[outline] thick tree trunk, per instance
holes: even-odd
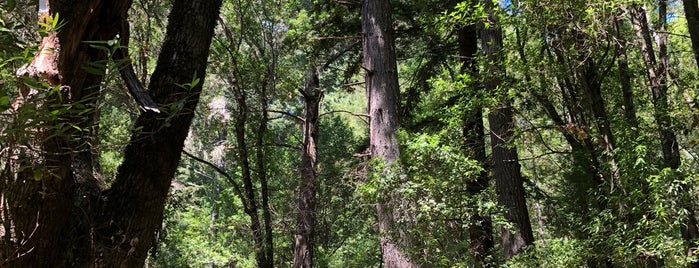
[[[176,0],[173,5],[168,21],[167,32],[155,70],[151,78],[150,91],[154,101],[161,107],[168,107],[164,115],[151,112],[143,113],[135,122],[135,130],[124,154],[124,160],[118,170],[118,175],[112,187],[104,196],[106,200],[97,221],[96,234],[99,244],[93,265],[99,267],[142,267],[148,251],[155,242],[156,234],[160,230],[164,205],[171,181],[177,168],[184,143],[201,92],[206,71],[208,54],[221,1],[209,0]],[[191,83],[194,76],[201,80],[189,88],[184,88],[180,85]]]
[[[514,138],[514,125],[512,111],[509,98],[506,94],[498,91],[505,73],[503,66],[504,57],[501,52],[503,44],[502,31],[498,23],[494,7],[486,5],[490,9],[486,27],[481,31],[481,47],[483,51],[485,68],[484,79],[484,88],[500,99],[500,103],[488,116],[490,127],[490,136],[492,152],[492,169],[498,203],[506,209],[505,218],[514,225],[514,230],[503,229],[501,235],[504,258],[508,259],[521,252],[525,246],[532,245],[534,240],[529,217],[518,156],[516,147],[511,143]]]
[[[364,67],[366,71],[366,87],[370,120],[370,149],[372,158],[379,160],[382,166],[380,170],[372,170],[381,176],[392,176],[391,180],[398,180],[399,165],[397,161],[400,154],[396,134],[399,127],[399,116],[398,112],[399,98],[399,90],[396,59],[395,55],[391,14],[391,5],[389,0],[374,0],[372,1],[362,1],[362,20]],[[383,265],[388,268],[401,267],[418,267],[404,249],[411,245],[409,238],[397,223],[402,214],[397,208],[407,202],[404,198],[381,188],[382,193],[377,208],[377,214]]]
[[[684,11],[686,19],[692,45],[693,51],[698,68],[699,66],[699,5],[697,0],[683,0]]]
[[[487,168],[488,164],[486,154],[482,107],[479,102],[475,102],[479,104],[462,114],[462,133],[466,153],[469,158],[476,160],[483,169],[474,180],[469,181],[465,187],[470,195],[477,195],[483,192],[488,186],[490,179],[488,175]],[[485,215],[475,214],[472,218],[468,228],[471,254],[476,263],[482,264],[491,253],[491,251],[494,246],[492,223],[489,215]],[[476,24],[472,25],[463,26],[458,29],[459,57],[462,65],[460,70],[462,74],[469,74],[474,77],[479,73],[475,63],[478,51],[478,34]],[[474,97],[480,96],[478,87],[474,85]]]
[[[316,167],[317,161],[317,152],[319,105],[322,98],[317,70],[314,67],[306,72],[307,81],[302,92],[304,99],[303,145],[301,155],[301,183],[299,191],[299,199],[294,254],[294,267],[301,267],[308,268],[313,267],[314,237],[314,232],[316,221],[316,183],[317,171]]]
[[[12,204],[3,208],[3,232],[10,243],[2,243],[0,266],[23,267],[142,267],[148,251],[155,242],[156,234],[160,228],[164,203],[198,99],[202,83],[186,90],[176,85],[191,82],[192,75],[205,73],[209,46],[221,1],[175,1],[170,17],[166,39],[151,84],[151,93],[155,102],[164,107],[177,102],[182,103],[182,109],[166,111],[167,115],[157,115],[153,112],[143,113],[136,122],[136,129],[126,150],[124,160],[112,188],[104,192],[94,148],[98,116],[96,103],[102,76],[99,72],[86,72],[83,68],[90,63],[104,63],[108,56],[102,50],[91,47],[86,41],[104,41],[112,39],[118,34],[128,37],[125,20],[131,1],[51,1],[46,15],[61,14],[60,31],[50,33],[42,42],[43,50],[28,67],[19,70],[18,74],[44,79],[52,86],[60,87],[59,93],[45,99],[31,98],[39,89],[24,88],[15,108],[19,111],[30,102],[40,109],[49,111],[69,105],[76,109],[92,109],[86,114],[64,113],[50,120],[42,120],[44,124],[30,131],[36,131],[40,153],[24,154],[15,164],[32,168],[16,173],[4,172],[1,204]]]

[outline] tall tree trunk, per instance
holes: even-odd
[[[669,62],[669,58],[667,52],[667,41],[668,35],[666,30],[667,0],[659,0],[658,13],[659,17],[657,42],[659,50],[658,55],[660,61],[656,60],[651,34],[646,12],[642,6],[638,5],[632,6],[630,11],[635,30],[637,35],[641,41],[641,50],[646,69],[647,76],[651,86],[655,120],[658,127],[664,166],[673,170],[679,168],[681,161],[676,135],[671,126],[671,119],[669,113],[669,106],[667,98],[667,70]],[[692,255],[697,246],[696,241],[699,237],[699,231],[693,207],[689,204],[685,204],[684,207],[688,212],[687,219],[681,231],[683,238],[688,244],[687,254]],[[699,263],[693,263],[692,267],[699,267]]]
[[[501,92],[497,92],[502,84],[502,79],[505,75],[502,50],[503,42],[502,33],[492,1],[485,5],[490,10],[486,25],[481,32],[481,46],[484,56],[485,73],[484,78],[484,88],[500,99],[500,103],[488,116],[492,153],[492,167],[498,203],[506,209],[505,218],[514,224],[514,229],[510,230],[503,228],[501,236],[505,259],[508,259],[521,252],[525,246],[532,245],[534,240],[526,202],[525,191],[516,147],[511,143],[514,138],[514,126],[512,110],[509,97]]]
[[[622,23],[623,23],[622,19],[617,19],[615,22],[615,37],[617,40],[615,49],[617,56],[617,61],[619,76],[619,80],[621,85],[624,108],[624,113],[627,123],[633,127],[638,127],[638,122],[631,83],[631,77],[629,69],[627,54],[626,49],[628,43],[621,31]]]
[[[391,5],[389,0],[374,0],[372,1],[362,1],[362,18],[364,67],[366,71],[365,79],[370,119],[370,147],[371,157],[378,160],[382,165],[381,170],[371,170],[380,176],[390,176],[394,179],[398,179],[399,165],[397,161],[400,155],[396,133],[399,127],[398,107],[399,103],[399,88],[393,34],[391,14]],[[407,236],[397,222],[402,215],[398,208],[407,201],[402,197],[385,189],[381,189],[380,200],[377,206],[377,214],[383,265],[388,268],[401,267],[418,267],[405,250],[411,244]]]
[[[261,200],[264,229],[264,247],[265,263],[263,267],[274,267],[274,254],[273,231],[271,216],[271,208],[269,202],[269,190],[267,176],[267,168],[264,141],[264,136],[267,131],[268,117],[267,109],[268,105],[267,92],[266,94],[268,82],[264,82],[260,89],[260,105],[261,115],[256,137],[256,162],[258,177],[260,184]],[[270,79],[268,75],[267,79]]]
[[[694,0],[683,0],[684,11],[686,19],[692,45],[693,51],[698,68],[699,68],[699,6],[698,1]]]
[[[258,267],[266,267],[267,261],[266,254],[264,248],[264,237],[258,212],[259,210],[255,187],[251,173],[251,168],[249,160],[249,154],[246,139],[246,129],[248,114],[247,100],[242,88],[237,84],[231,84],[237,105],[237,113],[235,121],[235,132],[238,154],[238,163],[241,169],[243,188],[248,202],[245,213],[250,217],[250,227],[253,233],[254,245],[254,251],[256,260]],[[237,72],[234,70],[234,76],[236,76]]]
[[[304,98],[303,142],[301,156],[301,183],[299,194],[298,212],[294,252],[294,267],[301,267],[308,268],[313,267],[314,240],[314,233],[316,217],[316,190],[315,190],[317,171],[316,167],[317,161],[317,153],[319,105],[322,98],[322,94],[319,83],[318,70],[313,68],[306,71],[307,80],[304,88],[301,92]]]
[[[640,39],[642,56],[646,67],[646,73],[651,86],[655,121],[658,126],[663,158],[665,166],[674,169],[678,168],[680,164],[680,159],[678,146],[676,136],[670,125],[670,118],[668,113],[667,88],[667,76],[666,72],[667,62],[667,47],[666,45],[667,33],[660,33],[658,37],[658,44],[661,60],[656,59],[650,28],[647,18],[646,12],[642,6],[635,6],[631,8],[631,13],[637,35]],[[664,32],[665,26],[665,18],[661,18],[659,25],[659,30]]]
[[[477,104],[462,115],[462,133],[466,153],[469,158],[476,160],[483,169],[474,180],[469,181],[465,187],[470,195],[477,195],[483,192],[488,186],[490,179],[488,175],[487,168],[488,164],[486,155],[482,107],[479,101]],[[491,253],[494,244],[492,226],[492,222],[489,215],[483,215],[477,214],[472,216],[471,222],[468,229],[470,241],[470,250],[475,263],[482,264]],[[475,77],[478,73],[478,69],[475,63],[478,51],[478,33],[476,25],[470,25],[462,26],[457,30],[459,47],[459,56],[461,64],[460,72],[463,74],[469,74]],[[474,85],[474,96],[468,96],[477,98],[480,96],[478,87]]]

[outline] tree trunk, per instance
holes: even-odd
[[[466,153],[469,158],[476,160],[483,169],[474,180],[467,182],[466,189],[470,195],[477,195],[483,192],[488,186],[490,179],[488,175],[487,168],[488,164],[486,155],[482,107],[478,101],[477,104],[462,115],[462,133]],[[468,228],[470,244],[470,249],[474,262],[482,264],[491,253],[494,243],[492,235],[492,222],[489,215],[485,215],[475,214],[472,218]],[[463,74],[469,74],[475,77],[478,73],[478,69],[475,63],[478,52],[478,34],[476,24],[463,26],[458,29],[459,57],[462,65],[460,72]],[[473,86],[474,96],[476,97],[480,96],[478,86]]]
[[[260,184],[262,207],[262,211],[264,227],[264,249],[266,260],[265,265],[260,267],[274,267],[274,253],[273,232],[271,216],[271,210],[269,202],[269,192],[267,176],[267,168],[264,141],[264,136],[267,131],[268,117],[267,111],[268,103],[266,92],[267,83],[263,83],[260,94],[261,98],[260,106],[261,104],[261,116],[257,131],[256,142],[257,149],[256,153],[257,171]]]
[[[621,85],[623,100],[625,117],[628,124],[633,127],[638,127],[638,122],[631,83],[631,78],[626,50],[627,45],[628,43],[621,31],[621,27],[622,23],[621,19],[615,20],[615,37],[618,41],[616,43],[617,62],[619,75],[619,80]]]
[[[492,152],[492,169],[498,203],[506,209],[505,218],[514,225],[514,229],[510,230],[503,228],[501,235],[504,258],[508,259],[521,252],[525,246],[532,245],[534,240],[526,202],[525,191],[516,147],[510,143],[514,140],[514,125],[512,111],[509,98],[506,94],[498,91],[505,73],[503,66],[503,55],[501,51],[503,43],[502,31],[498,23],[497,16],[491,3],[485,7],[490,9],[486,27],[481,31],[481,46],[484,56],[485,73],[484,80],[484,88],[493,95],[500,96],[500,103],[488,116],[490,127],[490,136]]]
[[[658,7],[659,19],[657,40],[659,51],[658,56],[660,60],[656,60],[651,34],[646,12],[642,6],[636,5],[631,7],[631,13],[632,19],[636,33],[641,41],[641,50],[646,69],[646,73],[651,86],[655,120],[659,130],[659,136],[661,143],[663,162],[663,166],[674,170],[680,167],[681,161],[677,139],[675,133],[671,127],[671,119],[669,113],[669,106],[667,98],[667,70],[669,62],[669,58],[667,52],[667,41],[668,35],[666,31],[667,0],[661,0]],[[693,255],[693,251],[697,247],[696,241],[699,235],[695,214],[691,204],[685,204],[684,207],[688,212],[687,219],[681,231],[683,239],[688,243],[688,247],[687,251],[688,255]],[[699,263],[693,263],[692,267],[699,267]]]
[[[162,221],[164,205],[171,182],[177,168],[182,150],[201,92],[206,71],[209,48],[214,31],[221,1],[202,0],[176,0],[169,15],[167,31],[155,71],[151,77],[149,93],[166,114],[144,113],[135,121],[135,129],[130,142],[125,149],[124,160],[118,170],[118,175],[111,189],[104,194],[105,203],[97,220],[96,235],[99,242],[93,265],[99,267],[142,267],[148,251],[155,242],[155,234],[159,231]],[[187,88],[180,85],[191,83],[194,76],[201,80]],[[179,103],[181,108],[172,109],[174,103]]]
[[[107,41],[119,34],[123,37],[128,36],[126,13],[132,1],[51,1],[47,13],[40,13],[41,20],[46,21],[55,14],[61,14],[60,30],[52,30],[42,41],[42,50],[30,65],[17,71],[19,75],[38,78],[59,89],[58,94],[46,95],[43,89],[20,88],[21,93],[15,106],[18,112],[27,112],[22,106],[31,104],[43,114],[68,106],[88,113],[59,113],[57,117],[40,120],[43,124],[20,134],[36,140],[33,144],[40,146],[40,151],[21,153],[14,163],[22,168],[17,172],[4,172],[2,179],[3,226],[1,233],[6,237],[0,245],[0,266],[23,267],[142,267],[161,224],[164,203],[202,87],[200,83],[186,90],[176,85],[191,82],[192,75],[205,73],[209,46],[221,1],[175,1],[171,13],[166,38],[151,84],[152,99],[163,107],[176,102],[182,103],[182,109],[169,110],[159,116],[152,110],[141,115],[136,122],[136,129],[128,146],[116,180],[111,188],[105,192],[94,147],[97,129],[99,88],[104,70],[84,71],[89,63],[105,63],[109,56],[103,51],[90,45],[84,41]],[[50,96],[43,99],[30,96]]]
[[[247,100],[242,88],[237,84],[231,84],[237,105],[237,111],[235,127],[235,132],[238,154],[238,163],[241,169],[241,178],[243,182],[243,188],[248,202],[245,213],[250,217],[250,227],[253,235],[254,243],[254,251],[256,260],[258,267],[266,267],[267,261],[266,254],[264,248],[264,238],[261,223],[258,212],[258,202],[256,196],[256,190],[252,179],[250,162],[249,161],[249,154],[246,139],[246,129],[248,114]],[[235,78],[229,80],[236,82]]]
[[[314,240],[314,233],[316,217],[316,190],[315,190],[317,171],[316,167],[317,161],[316,149],[318,137],[319,104],[322,98],[322,94],[319,83],[318,72],[314,67],[306,72],[307,81],[302,92],[304,99],[303,142],[301,156],[301,184],[299,192],[299,200],[294,252],[294,267],[301,267],[308,268],[313,267]]]
[[[694,0],[683,0],[684,11],[691,40],[693,51],[698,68],[699,66],[699,6],[698,1]]]
[[[371,171],[383,176],[390,176],[389,180],[398,179],[399,165],[397,161],[400,154],[396,134],[399,127],[398,107],[399,103],[399,90],[396,59],[395,55],[391,14],[391,5],[389,0],[374,0],[372,1],[362,1],[362,11],[363,49],[368,109],[370,117],[370,147],[371,157],[380,161],[381,165],[380,170]],[[388,268],[401,267],[418,267],[405,250],[411,245],[406,234],[397,223],[401,215],[398,207],[406,202],[404,198],[381,188],[382,193],[377,208],[377,214],[383,265]]]
[[[631,8],[631,13],[637,35],[641,41],[641,49],[642,55],[646,68],[646,73],[651,85],[652,96],[654,108],[654,115],[659,131],[663,158],[665,166],[674,169],[680,166],[680,159],[678,146],[676,136],[670,125],[670,118],[668,113],[667,90],[667,78],[666,74],[667,60],[666,33],[661,33],[658,37],[659,54],[661,58],[660,63],[656,58],[652,40],[651,33],[646,13],[642,6],[635,6]],[[664,31],[665,25],[663,17],[659,26],[659,31]]]

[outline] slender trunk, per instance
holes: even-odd
[[[372,158],[379,160],[383,167],[376,167],[382,170],[372,170],[380,176],[387,176],[392,180],[402,180],[399,175],[400,167],[397,161],[400,155],[396,133],[399,127],[399,116],[398,112],[399,98],[399,90],[396,58],[395,53],[391,14],[391,5],[389,0],[376,0],[372,1],[362,1],[362,12],[363,48],[366,87],[370,120],[370,149]],[[383,265],[388,268],[401,267],[417,267],[417,265],[405,251],[411,244],[405,232],[398,222],[404,216],[398,208],[407,201],[397,193],[392,193],[382,188],[383,192],[377,205],[377,216]]]
[[[462,134],[464,141],[464,148],[468,157],[477,161],[483,169],[476,178],[467,182],[466,186],[467,192],[471,195],[477,195],[483,192],[488,186],[490,179],[487,172],[487,168],[488,164],[486,155],[482,107],[478,101],[477,104],[462,115]],[[470,248],[471,254],[475,262],[482,265],[487,257],[491,255],[491,251],[494,246],[494,242],[492,234],[492,222],[489,216],[478,213],[473,215],[468,229],[470,242]],[[478,51],[478,33],[476,25],[471,25],[461,26],[458,30],[459,56],[461,63],[461,73],[473,76],[478,75],[478,69],[476,65],[476,59]],[[477,86],[473,86],[474,96],[479,97],[479,90]]]
[[[235,133],[238,152],[238,163],[241,169],[241,173],[243,182],[243,186],[248,202],[245,213],[250,217],[251,228],[253,235],[255,256],[258,267],[266,267],[267,261],[266,255],[264,249],[264,241],[261,224],[259,217],[255,186],[251,174],[251,169],[249,161],[249,156],[246,139],[246,129],[248,114],[247,102],[243,90],[237,84],[232,85],[237,105],[237,113],[235,127]]]
[[[671,119],[669,113],[669,106],[667,98],[667,70],[669,62],[669,58],[667,52],[667,41],[668,35],[666,30],[667,0],[660,0],[658,8],[658,13],[659,17],[657,41],[659,50],[658,55],[660,61],[656,60],[650,29],[646,13],[642,6],[637,5],[631,7],[631,14],[635,30],[637,35],[641,41],[641,50],[646,69],[647,76],[650,82],[654,109],[654,117],[659,130],[659,136],[661,143],[663,162],[663,166],[673,169],[679,168],[681,161],[677,140],[675,133],[671,127]],[[696,246],[696,240],[699,236],[697,224],[693,207],[689,204],[685,204],[684,208],[689,212],[685,223],[681,231],[682,237],[688,244],[687,254],[692,255]],[[699,267],[699,263],[693,263],[692,267]]]
[[[646,73],[650,83],[654,108],[654,117],[659,130],[664,166],[674,169],[678,168],[680,164],[680,158],[676,135],[671,128],[670,119],[668,112],[666,67],[667,61],[667,34],[662,32],[665,28],[665,18],[661,18],[659,25],[658,45],[660,61],[656,60],[650,29],[646,13],[642,6],[633,6],[631,12],[637,35],[641,41],[641,49],[642,55],[646,68]],[[662,4],[659,8],[659,12],[662,11]]]
[[[322,96],[319,83],[318,72],[314,67],[306,72],[307,81],[302,92],[304,100],[303,144],[301,155],[301,183],[299,193],[298,211],[294,253],[294,267],[301,267],[308,268],[313,267],[314,240],[314,233],[316,217],[316,179],[317,149],[319,106]]]
[[[621,32],[621,27],[622,21],[619,19],[615,21],[615,37],[617,40],[616,45],[617,61],[619,76],[619,80],[621,85],[623,100],[625,117],[628,124],[633,127],[638,127],[638,122],[631,83],[631,78],[626,50],[627,42],[624,36]]]
[[[267,87],[267,83],[264,83],[261,88],[260,97],[261,95],[261,116],[257,131],[256,140],[256,144],[257,148],[256,153],[256,161],[258,177],[260,184],[262,207],[262,211],[264,227],[264,247],[265,263],[263,267],[274,268],[274,253],[273,232],[271,216],[271,208],[269,202],[269,193],[267,176],[266,155],[265,156],[264,136],[267,130],[268,118],[267,110],[268,104],[266,93]]]
[[[508,259],[521,252],[525,246],[532,245],[534,240],[529,217],[518,156],[516,147],[511,143],[514,139],[514,122],[509,97],[501,92],[497,92],[502,85],[501,81],[505,74],[502,50],[503,41],[502,32],[497,19],[497,15],[491,6],[486,6],[490,9],[487,21],[488,25],[481,31],[481,47],[483,51],[485,68],[484,89],[496,96],[502,96],[498,105],[488,116],[490,127],[490,136],[492,152],[492,169],[498,203],[506,209],[505,218],[510,222],[514,224],[514,228],[510,230],[503,228],[501,236],[505,259]]]
[[[698,68],[699,66],[699,6],[698,1],[694,0],[683,0],[684,11],[686,19],[692,45],[693,51]]]
[[[583,85],[593,117],[593,120],[596,125],[599,132],[601,144],[604,148],[603,160],[611,165],[609,171],[605,177],[611,192],[614,188],[615,184],[619,183],[619,172],[614,150],[616,146],[616,142],[611,129],[611,124],[607,113],[604,99],[601,92],[602,86],[602,77],[600,77],[595,61],[589,56],[582,60],[583,66],[582,66],[580,83]]]

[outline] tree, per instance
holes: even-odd
[[[386,177],[386,179],[398,179],[400,167],[397,161],[400,155],[396,133],[400,125],[398,110],[399,100],[399,90],[397,69],[395,56],[390,2],[386,0],[362,1],[362,22],[364,62],[368,108],[370,119],[370,151],[376,165],[373,171],[375,176]],[[409,247],[410,244],[403,230],[397,225],[401,217],[399,206],[403,205],[405,200],[395,193],[391,193],[388,189],[381,189],[380,200],[377,206],[378,224],[381,237],[382,260],[386,267],[415,267],[416,265],[402,247]]]
[[[126,13],[132,1],[81,1],[53,2],[47,7],[41,7],[41,20],[52,26],[42,41],[42,50],[29,65],[19,71],[25,82],[15,109],[21,113],[33,108],[55,116],[18,135],[38,135],[29,139],[40,151],[27,151],[18,146],[15,165],[6,165],[3,178],[2,200],[16,205],[3,208],[2,216],[5,221],[2,233],[8,242],[2,243],[2,264],[23,267],[33,266],[112,267],[141,267],[155,241],[161,223],[164,204],[202,87],[209,47],[221,1],[175,1],[171,11],[166,37],[156,69],[151,78],[149,94],[161,111],[146,110],[138,118],[115,182],[107,190],[100,175],[94,148],[99,87],[105,69],[88,68],[93,64],[105,62],[111,49],[103,49],[117,34],[128,36]],[[31,79],[44,80],[48,89],[32,86]]]
[[[485,7],[489,9],[486,24],[481,32],[481,46],[484,57],[484,89],[496,96],[497,106],[488,116],[490,128],[490,137],[492,152],[492,168],[498,202],[505,210],[505,218],[515,226],[512,230],[505,228],[501,231],[502,246],[506,260],[521,252],[525,246],[532,245],[534,241],[526,201],[524,186],[516,146],[510,143],[514,140],[514,124],[510,97],[498,91],[503,86],[502,79],[505,75],[503,64],[504,55],[502,54],[503,36],[493,2],[486,2]]]

